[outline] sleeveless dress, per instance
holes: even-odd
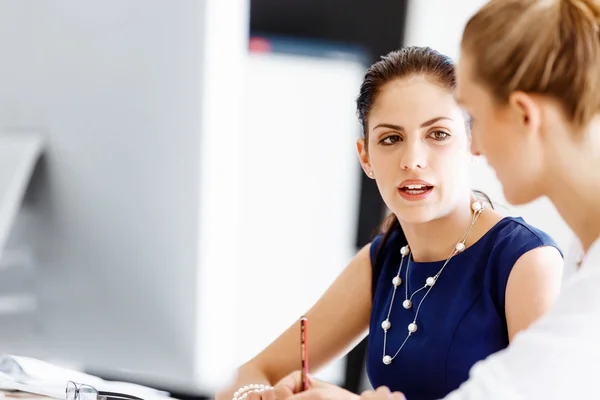
[[[383,235],[376,236],[371,245],[371,262],[374,267],[376,259],[382,264],[375,288],[370,323],[370,331],[368,339],[367,373],[374,388],[384,385],[395,391],[402,391],[409,400],[425,400],[442,398],[466,381],[471,367],[478,361],[506,347],[509,343],[505,311],[505,294],[508,277],[516,261],[526,252],[541,246],[552,246],[560,250],[552,238],[544,232],[529,225],[522,218],[504,217],[474,244],[452,258],[421,305],[416,323],[418,328],[409,338],[390,364],[386,366],[382,360],[385,355],[394,356],[406,338],[409,324],[413,321],[417,307],[427,290],[422,290],[414,295],[412,308],[407,310],[401,305],[405,298],[405,286],[408,280],[409,297],[416,290],[423,286],[427,278],[436,274],[445,261],[433,262],[415,262],[411,259],[408,277],[406,277],[406,257],[401,271],[402,284],[398,287],[389,319],[391,326],[387,333],[384,355],[384,329],[380,326],[387,316],[393,291],[392,279],[397,275],[401,258],[400,249],[406,242],[403,233],[399,230],[391,235],[383,249],[379,250]]]

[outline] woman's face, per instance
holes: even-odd
[[[464,114],[450,91],[421,76],[393,80],[382,87],[368,116],[367,139],[359,139],[357,146],[363,169],[374,179],[387,206],[401,221],[411,223],[422,223],[447,215],[456,207],[459,201],[468,199],[470,195],[469,167],[472,156],[469,150],[469,143]]]
[[[482,154],[495,172],[503,187],[504,194],[508,202],[515,205],[527,203],[543,195],[544,176],[543,172],[544,160],[540,138],[540,126],[532,123],[530,119],[531,98],[523,93],[513,94],[507,104],[498,104],[489,91],[475,79],[469,54],[462,53],[457,70],[457,99],[472,119],[472,129],[471,150],[473,154]]]

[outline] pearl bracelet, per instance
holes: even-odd
[[[259,393],[272,389],[273,387],[268,385],[260,384],[252,384],[239,388],[234,394],[232,400],[242,400],[246,398],[249,394],[254,392]]]

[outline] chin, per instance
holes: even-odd
[[[440,212],[436,206],[424,203],[417,206],[412,206],[400,205],[396,207],[395,213],[399,220],[405,223],[414,224],[420,224],[429,222],[438,218]]]
[[[412,224],[416,224],[427,223],[440,217],[444,212],[444,206],[436,189],[434,189],[427,198],[415,201],[411,201],[403,198],[396,190],[384,199],[389,208],[398,218],[402,222]]]
[[[503,193],[505,198],[507,202],[514,206],[518,206],[527,204],[532,202],[538,199],[542,195],[531,185],[514,185],[503,185]]]
[[[492,166],[497,178],[501,184],[504,196],[507,202],[514,206],[524,205],[532,202],[543,196],[544,192],[542,182],[546,181],[545,174],[542,174],[539,168],[531,165],[526,167],[513,163],[512,168],[497,169]]]

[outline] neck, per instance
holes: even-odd
[[[546,189],[547,196],[552,202],[561,216],[577,236],[586,253],[600,235],[600,174],[600,158],[598,154],[600,147],[600,124],[596,120],[590,130],[582,133],[584,139],[575,140],[559,139],[567,136],[560,135],[552,154],[552,167],[545,181],[552,183]]]
[[[461,237],[466,233],[470,226],[473,214],[471,205],[476,199],[472,197],[462,201],[454,211],[443,217],[426,223],[416,224],[410,224],[401,222],[402,229],[407,239],[414,261],[419,262],[428,262],[445,260],[450,254],[452,250]],[[469,242],[467,239],[467,247]]]
[[[600,235],[600,176],[596,175],[600,168],[600,163],[597,159],[595,164],[590,162],[585,168],[579,169],[579,174],[574,168],[568,172],[567,176],[555,175],[553,179],[553,189],[548,191],[548,196],[561,216],[570,227],[578,238],[586,253]]]

